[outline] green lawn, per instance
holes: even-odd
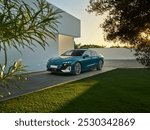
[[[118,69],[112,71],[101,74],[88,78],[78,81],[63,85],[53,88],[49,89],[39,92],[31,94],[7,101],[0,103],[0,112],[72,112],[91,112],[95,113],[96,112],[100,113],[107,112],[142,112],[140,113],[146,112],[150,112],[150,69]]]

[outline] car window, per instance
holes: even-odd
[[[91,55],[93,56],[97,56],[97,52],[92,50],[91,51]]]
[[[91,56],[91,52],[88,50],[86,51],[85,51],[83,55],[87,55]]]
[[[68,51],[61,55],[64,56],[82,56],[85,51],[86,50],[72,50]]]

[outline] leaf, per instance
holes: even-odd
[[[10,84],[9,86],[10,81],[13,81],[13,79],[21,80],[25,80],[24,76],[20,75],[17,75],[18,73],[26,71],[24,66],[21,61],[15,61],[14,64],[9,67],[7,65],[8,69],[9,70],[4,70],[6,69],[7,59],[7,53],[9,50],[9,48],[15,48],[21,55],[22,53],[20,47],[24,48],[28,48],[33,51],[34,51],[33,46],[35,47],[35,46],[39,45],[44,49],[48,44],[46,40],[48,37],[52,39],[56,40],[56,36],[58,31],[59,18],[61,17],[60,12],[61,11],[55,10],[54,10],[52,6],[48,4],[46,0],[38,0],[29,5],[24,1],[20,0],[1,0],[0,3],[0,51],[4,49],[5,55],[5,66],[0,64],[0,82],[1,86],[9,90]],[[8,91],[8,95],[9,93],[11,91]],[[34,9],[33,6],[31,6],[34,5]]]

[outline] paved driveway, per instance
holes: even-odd
[[[4,89],[2,90],[0,88],[0,92],[1,90],[3,92],[4,98],[0,100],[0,101],[9,99],[22,95],[33,92],[38,91],[52,87],[62,84],[67,83],[81,79],[92,76],[97,74],[102,73],[113,70],[113,69],[120,68],[143,68],[143,66],[139,64],[134,60],[114,60],[109,60],[105,61],[105,64],[102,70],[100,71],[95,70],[83,73],[80,75],[76,76],[60,74],[55,75],[48,72],[33,73],[28,75],[28,80],[23,83],[19,83],[21,84],[19,85],[23,87],[20,89],[15,88],[15,86],[11,86],[12,90],[11,88],[12,95],[9,96]]]

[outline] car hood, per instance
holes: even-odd
[[[81,57],[79,56],[59,56],[61,57],[57,57],[49,59],[49,62],[56,64],[60,64],[64,62],[69,62],[67,61],[72,62],[79,60]]]

